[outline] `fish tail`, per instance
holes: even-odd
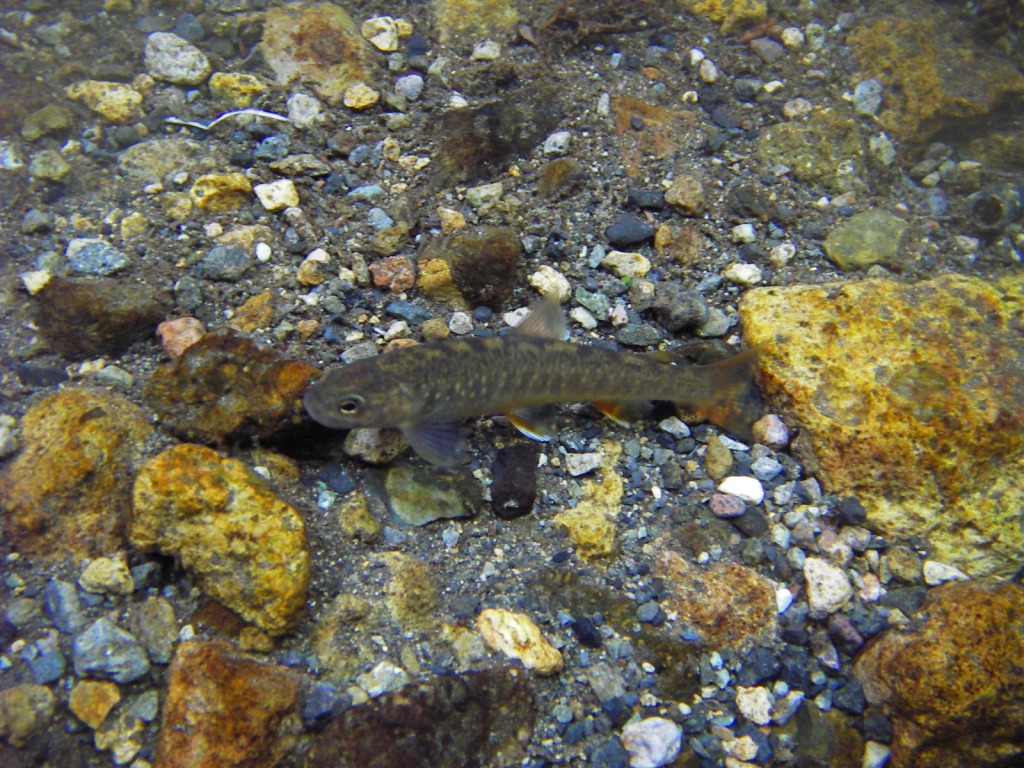
[[[697,369],[706,387],[703,397],[692,399],[677,403],[683,410],[720,427],[745,439],[750,439],[753,425],[763,414],[764,408],[757,382],[759,350],[755,347],[729,358]]]

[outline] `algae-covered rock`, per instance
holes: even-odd
[[[211,449],[186,443],[167,450],[145,464],[135,480],[130,538],[133,545],[141,549],[177,556],[205,592],[269,634],[280,635],[295,622],[304,605],[310,577],[310,566],[304,523],[297,511],[274,494],[265,481],[237,460],[222,457]]]
[[[385,481],[389,507],[396,518],[404,525],[421,526],[436,520],[472,516],[478,511],[482,503],[482,495],[477,481],[466,470],[438,471],[437,467],[427,468],[419,465],[401,464],[388,470]]]
[[[876,264],[881,264],[892,268],[899,267],[899,251],[901,238],[909,226],[905,221],[886,211],[879,209],[870,209],[861,212],[840,223],[829,232],[824,244],[828,256],[840,269],[847,271],[864,268]]]
[[[582,496],[575,506],[556,515],[552,523],[566,529],[579,554],[586,558],[608,557],[615,551],[616,521],[621,505],[623,493],[623,483],[616,466],[623,450],[619,444],[607,443],[603,446],[604,457],[602,465],[603,476],[601,480],[588,480],[582,483]]]
[[[857,497],[868,510],[868,526],[892,538],[922,537],[930,543],[933,557],[975,575],[1015,572],[1024,562],[1024,409],[1024,342],[1020,333],[1024,293],[1024,278],[1013,275],[994,282],[951,275],[911,285],[881,279],[830,285],[756,289],[746,292],[739,309],[747,342],[760,346],[763,384],[769,396],[802,430],[794,447],[830,493]]]

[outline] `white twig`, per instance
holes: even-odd
[[[274,113],[257,109],[249,108],[225,112],[208,123],[204,123],[184,120],[174,117],[166,117],[165,122],[171,124],[185,126],[207,131],[226,119],[241,115],[251,115],[286,122],[290,122],[290,118]]]

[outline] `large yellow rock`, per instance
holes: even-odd
[[[87,80],[73,84],[66,89],[66,95],[73,100],[82,100],[93,111],[112,123],[119,124],[131,123],[140,119],[143,95],[130,86],[119,83],[91,80]]]
[[[621,445],[611,442],[603,444],[604,458],[602,465],[603,478],[600,482],[589,479],[582,484],[583,494],[576,506],[559,513],[553,520],[554,524],[565,528],[573,541],[579,554],[585,558],[609,557],[614,551],[616,531],[616,518],[620,509],[623,493],[623,484],[617,470],[617,464],[622,451]]]
[[[303,607],[311,574],[304,522],[296,510],[276,496],[263,480],[239,461],[221,457],[214,449],[185,443],[161,453],[142,467],[135,481],[131,542],[138,548],[176,556],[209,595],[271,635],[283,634],[295,621]]]
[[[1021,334],[1024,277],[1018,275],[991,282],[951,275],[912,285],[886,280],[749,290],[739,307],[747,341],[762,348],[763,385],[776,407],[786,412],[802,432],[795,445],[811,472],[833,493],[856,496],[868,509],[868,525],[896,540],[918,535],[927,539],[937,560],[956,565],[972,575],[1015,572],[1024,562],[1024,338]]]

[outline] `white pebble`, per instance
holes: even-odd
[[[475,46],[471,55],[471,60],[476,61],[492,61],[498,59],[501,54],[501,48],[500,44],[492,40],[486,40],[479,43]]]
[[[808,115],[813,109],[813,104],[807,98],[799,97],[788,101],[784,104],[782,110],[783,116],[789,119],[794,119]]]
[[[882,768],[887,762],[890,756],[890,749],[887,745],[873,741],[866,741],[864,747],[864,752],[862,760],[862,768]]]
[[[691,432],[688,426],[676,416],[670,416],[659,423],[658,427],[662,430],[678,438],[685,438],[690,436]]]
[[[601,261],[601,266],[611,271],[619,277],[633,279],[645,276],[650,271],[651,263],[646,257],[639,253],[614,250],[608,253]]]
[[[717,67],[710,59],[703,59],[698,66],[698,74],[702,82],[708,84],[712,84],[717,81],[719,74]]]
[[[294,93],[287,101],[287,109],[289,120],[299,128],[308,128],[320,119],[322,112],[322,103],[316,98],[304,93]]]
[[[767,725],[772,721],[774,698],[768,689],[761,686],[747,688],[742,686],[737,686],[736,701],[737,708],[744,717],[759,726]]]
[[[589,311],[582,307],[575,307],[569,313],[570,317],[577,323],[586,330],[594,330],[598,324],[597,320]]]
[[[369,18],[361,24],[361,35],[382,52],[392,52],[397,50],[399,46],[399,35],[398,28],[394,19],[388,16]]]
[[[290,179],[279,179],[268,183],[256,185],[252,188],[264,209],[271,212],[280,211],[289,207],[299,206],[299,197],[294,182]]]
[[[754,242],[757,238],[757,233],[755,227],[749,223],[743,223],[732,228],[730,235],[732,242],[739,243],[747,243]]]
[[[548,265],[542,265],[528,277],[527,282],[543,296],[555,295],[560,302],[565,302],[571,294],[571,286],[566,277],[556,270]]]
[[[807,586],[807,596],[811,618],[823,618],[839,609],[853,594],[852,586],[844,570],[820,558],[807,556],[802,567]]]
[[[571,139],[571,133],[568,131],[559,131],[548,136],[545,140],[543,146],[543,153],[551,155],[564,155],[568,150]]]
[[[962,581],[970,579],[966,574],[956,567],[934,560],[925,560],[923,567],[923,575],[925,583],[930,586],[934,586],[951,581]]]
[[[803,32],[797,27],[787,27],[782,32],[780,36],[781,42],[788,47],[801,47],[805,42],[805,37]]]
[[[622,745],[630,755],[630,768],[659,768],[672,762],[678,755],[682,745],[682,729],[677,723],[664,718],[653,717],[629,723],[623,728],[621,736]]]
[[[452,333],[458,335],[465,335],[473,332],[473,322],[471,316],[465,312],[454,312],[449,322],[449,328]]]
[[[776,592],[777,614],[781,615],[786,612],[793,603],[794,597],[792,591],[785,587],[780,587]]]
[[[604,455],[602,452],[592,452],[588,453],[570,453],[565,456],[564,463],[566,470],[571,476],[576,477],[586,474],[593,471],[601,466]]]
[[[211,66],[206,56],[195,46],[175,34],[168,32],[154,32],[147,37],[144,49],[144,59],[148,74],[156,78],[180,85],[198,85],[205,81],[211,70]]]
[[[770,252],[769,259],[774,266],[778,268],[784,267],[794,256],[796,252],[795,246],[791,243],[782,243],[774,247]]]
[[[759,505],[764,499],[764,489],[762,483],[754,477],[746,476],[730,476],[723,479],[717,486],[717,491],[735,496],[750,504]]]
[[[255,249],[255,258],[262,263],[268,262],[272,254],[272,250],[270,245],[261,241],[256,244]]]
[[[410,100],[416,100],[421,94],[424,87],[424,80],[422,76],[415,73],[398,77],[395,83],[395,91],[403,95]]]
[[[744,262],[735,262],[727,267],[723,273],[723,277],[731,282],[740,285],[754,285],[758,283],[762,280],[763,275],[761,270],[757,265]]]

